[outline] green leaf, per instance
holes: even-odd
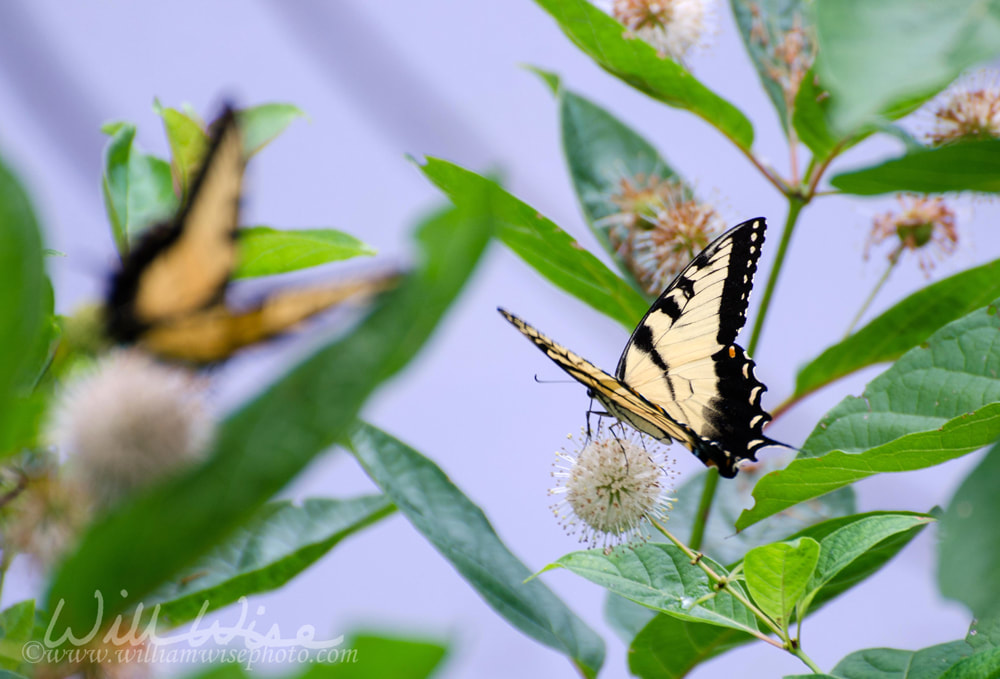
[[[940,679],[946,675],[947,670],[972,654],[972,648],[964,641],[954,641],[915,651],[886,648],[866,649],[852,653],[841,660],[833,669],[833,674],[842,679]]]
[[[0,669],[15,671],[25,669],[26,663],[22,651],[25,642],[31,640],[35,625],[35,600],[26,600],[13,605],[0,613]]]
[[[144,600],[147,608],[154,604],[159,605],[159,618],[175,626],[234,602],[241,597],[278,588],[316,561],[345,538],[391,514],[395,510],[389,500],[378,494],[345,500],[331,499],[309,499],[298,505],[285,501],[269,503],[224,542],[186,569],[182,576],[166,584]]]
[[[105,167],[102,179],[102,191],[115,242],[120,253],[126,253],[131,242],[146,228],[171,216],[177,210],[179,202],[174,192],[170,165],[161,159],[140,152],[134,143],[136,126],[127,124],[119,126],[110,140],[105,152]]]
[[[208,149],[209,139],[200,121],[176,109],[160,107],[157,102],[156,109],[163,121],[172,156],[171,166],[182,195],[186,195],[189,185],[200,166]]]
[[[1000,477],[1000,445],[995,445],[981,462],[965,479],[953,497],[942,519],[938,549],[938,582],[941,593],[946,597],[958,600],[968,606],[977,617],[1000,616],[1000,584],[995,576],[1000,558],[1000,540],[995,527],[1000,519],[1000,499],[996,491],[996,479]]]
[[[846,132],[890,109],[910,108],[939,91],[967,67],[1000,54],[1000,4],[995,0],[891,0],[842,0],[815,3],[817,36],[819,47],[818,69],[832,96],[832,113],[839,129]]]
[[[686,109],[710,123],[741,148],[749,150],[753,142],[753,128],[749,120],[734,106],[707,88],[682,66],[673,60],[660,57],[655,49],[640,39],[632,38],[621,24],[585,0],[535,0],[539,5],[553,17],[570,40],[602,68],[650,97],[674,107]]]
[[[726,627],[679,619],[666,614],[660,614],[636,635],[630,645],[628,654],[629,668],[632,674],[645,679],[678,679],[684,676],[700,663],[735,647],[754,640],[750,634]]]
[[[906,351],[922,343],[941,327],[966,315],[1000,297],[1000,259],[987,264],[964,271],[925,287],[896,304],[849,337],[827,349],[800,370],[796,379],[795,397],[799,398],[837,379],[869,365],[896,360]]]
[[[995,305],[989,305],[943,327],[928,339],[925,345],[912,349],[866,387],[862,398],[848,397],[826,414],[803,445],[800,455],[786,469],[766,475],[754,489],[755,506],[741,515],[736,528],[741,529],[797,503],[878,473],[906,471],[937,465],[977,449],[1000,438],[1000,345],[995,341],[1000,324]]]
[[[565,232],[530,206],[522,202],[488,179],[446,161],[428,158],[420,170],[458,206],[465,204],[473,197],[484,193],[488,195],[498,224],[498,236],[509,248],[555,285],[631,330],[649,308],[644,298]]]
[[[587,677],[595,677],[603,662],[604,645],[602,640],[538,579],[524,581],[531,576],[530,570],[510,552],[497,536],[485,515],[458,489],[436,465],[406,445],[374,427],[362,424],[351,434],[351,448],[368,473],[398,508],[495,610],[518,629],[538,641],[566,654]]]
[[[774,543],[757,547],[749,551],[744,560],[745,579],[751,595],[762,611],[783,628],[787,628],[791,612],[805,592],[807,585],[814,573],[820,555],[820,544],[811,538],[800,538],[793,542]]]
[[[613,593],[648,607],[681,619],[708,623],[747,632],[757,632],[755,616],[727,592],[717,592],[703,570],[673,544],[645,543],[630,549],[617,549],[608,554],[599,549],[569,553],[544,569],[563,567],[607,589]],[[728,575],[728,570],[705,556],[702,561],[720,576]]]
[[[1000,679],[1000,649],[992,649],[985,652],[975,654],[958,662],[942,675],[940,679]]]
[[[306,679],[425,679],[436,673],[447,653],[447,648],[443,643],[397,637],[393,638],[373,633],[350,635],[343,645],[343,651],[348,654],[335,663],[314,663],[301,672],[296,672],[289,676]]]
[[[660,613],[642,631],[636,628],[629,655],[630,668],[645,678],[680,677],[697,664],[753,639],[750,635],[726,628],[680,620]],[[926,514],[872,512],[866,514],[835,518],[806,528],[788,539],[808,537],[821,542],[819,568],[834,569],[824,565],[823,543],[830,536],[855,524],[863,524],[886,517],[892,522],[902,517],[913,525],[910,529],[895,533],[884,528],[882,541],[860,553],[810,596],[811,604],[804,613],[808,615],[877,571],[891,559],[917,535],[928,524]],[[608,610],[614,610],[618,622],[627,612],[610,607],[610,598]],[[880,525],[876,523],[869,535],[876,532]],[[635,608],[639,606],[613,596]],[[758,526],[769,526],[771,520]],[[711,536],[712,532],[708,529],[705,536]],[[839,559],[838,564],[847,559]]]
[[[106,619],[111,619],[127,602],[116,594],[123,589],[129,592],[128,602],[139,600],[167,579],[174,577],[250,517],[268,499],[306,466],[316,455],[346,435],[366,397],[381,383],[396,373],[418,352],[470,275],[493,232],[488,205],[470,200],[468,209],[444,212],[425,222],[417,232],[422,262],[397,288],[380,297],[367,317],[351,333],[321,348],[229,417],[215,436],[214,454],[203,464],[115,508],[114,513],[99,519],[82,537],[77,550],[68,556],[55,572],[47,596],[49,611],[62,601],[66,602],[53,631],[57,636],[68,626],[77,630],[88,629],[96,617],[95,591],[104,593]]]
[[[603,108],[563,88],[558,96],[563,149],[575,191],[587,222],[597,239],[616,263],[626,279],[640,294],[642,290],[609,236],[615,225],[608,219],[621,211],[611,198],[622,192],[622,181],[628,180],[633,186],[643,186],[651,179],[682,181],[648,141],[618,120]]]
[[[808,147],[816,159],[827,159],[835,150],[840,141],[829,126],[829,93],[822,88],[814,71],[811,69],[803,78],[795,98],[792,124],[800,141]]]
[[[252,156],[278,136],[297,118],[306,117],[305,113],[293,104],[269,103],[241,110],[238,114],[243,140],[244,149],[248,157]]]
[[[843,192],[859,195],[871,195],[900,192],[935,193],[957,191],[1000,192],[1000,140],[977,140],[953,144],[933,149],[910,150],[905,155],[868,167],[838,174],[830,180],[832,185]]]
[[[250,278],[285,273],[309,268],[336,261],[340,261],[359,256],[371,256],[376,254],[375,250],[350,234],[335,229],[308,229],[284,230],[261,226],[242,228],[238,230],[239,244],[239,262],[233,278]]]
[[[0,430],[0,441],[10,444],[30,425],[34,410],[23,403],[37,379],[42,348],[46,350],[51,331],[51,289],[45,276],[41,235],[29,198],[18,180],[7,166],[0,160],[0,311]],[[11,448],[1,448],[0,455],[11,452]]]
[[[1000,616],[992,616],[973,620],[967,633],[966,640],[976,652],[1000,647]]]
[[[776,53],[788,35],[795,31],[797,36],[809,41],[812,30],[810,18],[803,0],[731,0],[730,4],[741,36],[764,88],[776,109],[781,124],[787,133],[791,115],[785,91],[775,77],[776,72],[788,71],[788,67]],[[803,51],[807,53],[811,50],[809,45],[803,45]]]
[[[556,73],[531,65],[525,65],[524,68],[525,68],[538,76],[545,84],[553,95],[557,95],[561,85],[560,77]]]

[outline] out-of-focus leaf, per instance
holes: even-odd
[[[965,479],[952,499],[942,520],[938,550],[938,582],[941,593],[945,596],[960,601],[969,607],[977,617],[1000,616],[1000,585],[997,581],[996,574],[1000,556],[1000,540],[995,527],[1000,519],[1000,496],[997,492],[996,481],[1000,474],[1000,445],[995,445],[981,462]]]
[[[282,133],[295,119],[306,116],[302,110],[292,104],[270,103],[244,109],[238,112],[238,118],[243,136],[244,149],[248,157],[256,153]]]
[[[811,538],[803,537],[791,542],[782,542],[759,546],[749,551],[744,560],[744,570],[747,586],[754,601],[764,613],[781,626],[787,628],[791,612],[806,591],[806,586],[814,574],[820,554],[820,544]]]
[[[170,166],[166,161],[140,152],[136,147],[134,140],[136,130],[134,125],[125,124],[117,128],[106,149],[102,189],[106,208],[115,241],[120,253],[125,253],[135,239],[148,227],[171,216],[177,209],[179,202],[174,192]]]
[[[35,625],[35,600],[26,600],[13,605],[0,613],[0,669],[14,671],[30,669],[31,665],[27,663],[22,650],[25,642],[31,640]]]
[[[350,635],[343,645],[343,654],[336,663],[313,663],[303,671],[295,672],[289,676],[301,679],[424,679],[436,674],[447,654],[448,649],[445,644],[436,641],[389,637],[374,633]]]
[[[787,131],[791,116],[790,108],[786,93],[777,77],[784,74],[786,82],[790,67],[781,55],[781,50],[786,49],[787,41],[804,41],[800,48],[805,55],[811,51],[812,31],[806,3],[802,0],[731,0],[730,4],[741,36],[764,88],[776,109],[781,125]]]
[[[1000,193],[1000,140],[981,140],[963,142],[932,149],[911,150],[905,155],[868,167],[838,174],[830,180],[834,187],[844,192],[859,195],[871,195],[899,192],[935,193],[959,191],[972,191],[992,193]]]
[[[832,94],[832,114],[839,130],[845,131],[855,128],[888,110],[912,107],[938,92],[967,67],[1000,54],[1000,4],[995,0],[852,0],[815,3],[815,17],[819,47],[818,68],[822,81]]]
[[[159,106],[157,101],[156,109],[163,121],[172,156],[171,166],[182,195],[186,195],[189,185],[203,160],[208,148],[209,140],[200,121],[174,108],[166,108]]]
[[[155,603],[159,608],[159,618],[175,626],[236,601],[241,597],[278,588],[324,555],[345,538],[389,515],[395,509],[385,496],[369,495],[346,500],[332,499],[309,499],[298,505],[285,501],[269,503],[224,542],[186,569],[183,575],[161,587],[144,601],[147,607]]]
[[[830,128],[828,119],[829,95],[821,86],[814,71],[810,70],[803,79],[795,99],[792,123],[799,139],[803,143],[811,150],[815,158],[825,159],[835,150],[839,140]]]
[[[0,161],[0,430],[8,435],[23,431],[32,412],[20,404],[27,398],[41,367],[34,356],[47,348],[46,338],[51,331],[50,312],[52,302],[51,291],[44,270],[41,234],[29,199],[17,178],[4,163]],[[0,449],[0,455],[11,452],[9,448]],[[0,436],[4,443],[13,444],[4,436]]]
[[[803,445],[801,453],[786,469],[766,475],[754,489],[755,506],[742,514],[736,525],[740,529],[804,500],[818,496],[877,473],[915,470],[939,464],[987,445],[1000,437],[1000,344],[996,340],[1000,324],[995,303],[951,323],[934,333],[923,346],[912,349],[866,387],[862,398],[848,397],[826,414]]]
[[[799,370],[796,380],[795,397],[801,397],[837,379],[869,365],[895,360],[908,350],[923,342],[942,326],[984,306],[1000,296],[1000,259],[987,264],[964,271],[930,285],[912,294],[883,313],[846,339],[830,347]]]
[[[629,549],[620,549],[607,553],[599,549],[569,553],[545,568],[542,572],[558,567],[563,567],[625,598],[681,619],[707,623],[746,632],[758,631],[755,617],[749,610],[727,592],[718,592],[703,570],[673,544],[645,543]],[[729,573],[724,567],[707,557],[702,561],[723,578]],[[737,583],[732,583],[734,587],[743,588]]]
[[[642,92],[668,105],[689,110],[711,124],[741,148],[750,149],[753,141],[753,128],[746,116],[730,103],[707,88],[688,71],[675,61],[659,56],[655,49],[640,39],[629,36],[622,25],[586,0],[535,0],[539,5],[553,17],[570,40],[602,68]]]
[[[550,590],[539,580],[524,581],[532,575],[529,569],[510,552],[496,534],[485,515],[429,460],[393,437],[369,425],[360,425],[351,435],[351,448],[369,474],[399,509],[496,611],[521,631],[538,641],[566,654],[586,677],[595,677],[603,662],[604,642]]]
[[[625,183],[637,190],[647,187],[651,182],[674,181],[681,185],[680,192],[683,196],[689,193],[674,169],[670,167],[651,144],[604,109],[584,98],[562,88],[558,95],[563,149],[574,187],[586,220],[597,239],[617,264],[624,277],[642,294],[640,287],[617,247],[612,243],[612,233],[616,228],[620,231],[625,227],[612,223],[611,218],[622,210],[612,199],[621,194]],[[661,206],[652,201],[651,210]]]
[[[420,170],[457,205],[465,204],[471,196],[487,193],[498,224],[498,236],[507,246],[552,283],[599,311],[616,320],[630,330],[647,311],[648,305],[644,298],[565,232],[530,206],[522,202],[488,179],[444,160],[428,158]]]
[[[365,399],[378,385],[399,371],[420,349],[467,280],[493,232],[490,206],[471,199],[466,208],[442,213],[425,222],[417,231],[421,261],[398,287],[382,296],[359,326],[343,338],[325,345],[229,417],[215,436],[214,454],[204,463],[116,507],[114,513],[99,518],[81,538],[78,548],[56,570],[47,595],[47,611],[64,601],[59,619],[53,622],[55,639],[68,627],[88,630],[98,612],[95,591],[104,594],[105,614],[110,620],[125,604],[142,598],[163,582],[177,575],[249,518],[268,499],[322,451],[346,435]],[[128,602],[116,595],[122,588],[130,592]]]
[[[350,234],[334,229],[309,229],[281,230],[263,226],[239,228],[239,262],[233,278],[247,278],[286,273],[359,256],[370,256],[375,254],[375,250]]]

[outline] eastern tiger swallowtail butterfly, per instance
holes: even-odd
[[[200,171],[183,206],[171,220],[149,228],[124,258],[120,269],[113,275],[105,310],[105,325],[108,336],[117,343],[134,344],[161,357],[200,364],[222,361],[241,348],[284,333],[299,322],[355,295],[371,294],[391,286],[396,276],[377,276],[327,285],[275,291],[247,310],[234,310],[225,303],[225,292],[238,261],[237,238],[239,203],[246,159],[237,114],[227,107],[213,126],[214,134]]]
[[[765,445],[784,445],[765,436],[761,429],[772,417],[759,405],[765,386],[754,376],[754,363],[734,340],[746,321],[745,313],[765,231],[765,221],[761,218],[744,222],[715,239],[680,272],[642,318],[625,347],[613,376],[557,343],[509,312],[499,308],[500,313],[567,373],[588,388],[588,394],[600,402],[617,419],[662,441],[677,440],[691,450],[705,465],[717,467],[722,477],[734,478],[740,460],[756,461],[755,452]]]

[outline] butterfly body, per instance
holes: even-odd
[[[754,377],[754,363],[734,340],[745,322],[745,313],[765,227],[763,218],[737,225],[708,245],[669,285],[638,324],[622,354],[613,376],[554,342],[517,317],[501,309],[501,313],[564,370],[587,387],[591,396],[599,401],[613,417],[657,439],[680,441],[707,465],[716,466],[724,477],[733,478],[740,460],[755,460],[755,451],[767,445],[781,445],[762,434],[762,427],[772,418],[760,407],[760,397],[766,387]]]

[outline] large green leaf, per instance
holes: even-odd
[[[0,161],[0,433],[0,442],[15,446],[26,426],[30,427],[33,409],[25,407],[27,395],[36,379],[39,366],[36,357],[52,326],[44,311],[51,306],[51,293],[45,276],[41,235],[29,200],[19,181],[5,164]],[[5,446],[0,454],[11,452]]]
[[[538,579],[524,581],[531,576],[530,570],[508,550],[496,534],[485,515],[429,460],[393,437],[371,426],[362,424],[351,435],[351,448],[369,474],[399,509],[496,611],[518,629],[540,642],[565,653],[586,676],[595,677],[603,662],[604,645],[602,640]]]
[[[923,342],[941,327],[989,303],[1000,296],[1000,259],[987,264],[964,271],[919,290],[893,306],[846,339],[830,347],[799,370],[796,380],[795,397],[801,397],[839,378],[872,364],[896,360],[905,352]]]
[[[703,570],[675,545],[660,543],[645,543],[629,548],[616,549],[607,554],[601,549],[574,552],[563,556],[544,570],[563,567],[607,589],[613,593],[645,606],[684,620],[707,623],[746,632],[758,631],[755,617],[746,607],[726,591],[718,592]],[[724,567],[707,557],[703,557],[703,562],[717,574],[724,577],[729,573]],[[745,595],[739,583],[731,583],[736,587]]]
[[[1000,140],[980,140],[963,142],[932,149],[909,150],[905,155],[868,167],[838,174],[830,180],[832,185],[843,192],[859,195],[871,195],[900,192],[935,193],[958,191],[972,191],[994,193],[1000,192]]]
[[[623,275],[638,291],[642,292],[632,273],[611,241],[610,233],[615,226],[607,219],[621,211],[611,198],[621,193],[623,181],[628,180],[632,186],[643,187],[650,181],[674,179],[681,181],[677,174],[650,143],[607,111],[586,99],[562,88],[558,95],[563,149],[575,191],[587,222],[600,243],[615,261]]]
[[[167,583],[144,600],[147,607],[154,604],[159,607],[159,618],[174,626],[236,601],[241,597],[278,588],[324,555],[343,539],[389,515],[395,509],[385,496],[369,495],[346,500],[332,499],[307,499],[300,505],[285,501],[266,504],[248,523],[241,527],[224,542],[187,568],[184,575]]]
[[[821,542],[819,572],[836,572],[818,591],[810,594],[811,604],[804,614],[814,612],[837,596],[879,570],[917,535],[929,523],[925,514],[872,512],[865,514],[836,518],[808,527],[788,539],[808,537]],[[641,630],[636,628],[629,655],[630,668],[642,677],[652,679],[682,677],[697,664],[753,639],[750,635],[727,628],[681,620],[665,614],[659,614]],[[851,550],[835,553],[829,546],[826,553],[838,558],[825,560],[823,545],[830,537],[849,529],[857,525],[854,534],[863,533],[867,538],[879,532],[886,537],[873,546],[856,541],[850,541]],[[630,612],[612,609],[618,623]],[[640,620],[634,619],[629,629],[634,629]],[[843,564],[852,555],[854,560]]]
[[[1000,343],[995,342],[1000,323],[994,303],[943,327],[919,347],[912,349],[867,386],[861,398],[848,397],[826,414],[803,445],[801,453],[786,469],[766,475],[754,489],[755,506],[741,515],[736,527],[741,529],[797,503],[818,496],[877,473],[915,470],[939,464],[987,445],[1000,437]]]
[[[995,445],[981,462],[965,479],[949,504],[941,523],[940,540],[938,546],[938,581],[941,592],[944,596],[961,601],[969,607],[977,617],[1000,615],[1000,583],[996,577],[997,567],[1000,562],[1000,539],[995,528],[1000,520],[1000,495],[996,490],[996,481],[1000,476],[1000,445]]]
[[[335,229],[313,229],[283,230],[260,226],[239,228],[239,262],[233,278],[247,278],[286,273],[359,256],[368,256],[376,254],[372,248],[350,234]]]
[[[833,674],[842,679],[941,679],[947,670],[972,654],[972,649],[964,640],[946,643],[915,651],[886,648],[874,648],[854,652],[842,659],[833,669]]]
[[[908,107],[935,94],[967,67],[1000,54],[1000,2],[989,0],[841,0],[814,4],[819,48],[818,71],[832,95],[832,112],[840,130],[849,130],[887,110]]]
[[[26,600],[11,606],[0,613],[0,669],[11,671],[28,670],[31,666],[27,664],[23,651],[24,644],[31,639],[35,626],[35,600]]]
[[[214,453],[204,464],[148,491],[98,521],[83,535],[79,546],[56,571],[48,593],[48,610],[65,601],[55,633],[70,625],[78,631],[92,625],[96,615],[95,591],[104,594],[106,616],[112,616],[127,604],[116,593],[127,589],[130,601],[140,600],[168,578],[175,577],[243,522],[322,451],[346,435],[365,399],[377,385],[399,371],[419,350],[470,275],[493,231],[489,207],[470,199],[468,208],[439,214],[422,225],[417,234],[422,262],[396,289],[384,295],[358,327],[343,338],[327,344],[229,417],[217,432]]]
[[[800,141],[810,149],[816,159],[826,159],[835,151],[841,139],[830,129],[829,116],[829,95],[820,85],[815,71],[811,69],[804,77],[795,98],[792,124]]]
[[[646,312],[648,305],[643,297],[564,231],[533,208],[519,200],[488,179],[446,161],[429,158],[420,170],[457,205],[464,205],[476,195],[488,194],[498,225],[498,237],[513,251],[555,285],[617,321],[630,330]]]
[[[757,547],[749,551],[744,560],[744,571],[746,583],[755,603],[773,620],[783,628],[787,628],[791,612],[806,591],[806,587],[815,571],[820,554],[820,544],[812,538],[803,537],[791,542],[774,543]]]
[[[629,648],[629,670],[635,675],[644,679],[678,679],[684,676],[700,663],[735,647],[756,639],[749,634],[735,629],[681,619],[665,614],[659,614],[634,637]]]
[[[136,129],[134,125],[124,124],[118,126],[106,148],[104,173],[102,179],[102,188],[106,209],[116,244],[120,253],[125,253],[135,239],[148,227],[171,216],[177,210],[179,202],[174,191],[170,165],[165,160],[140,152],[134,141]]]
[[[753,141],[753,128],[749,120],[734,106],[707,88],[677,62],[659,56],[654,48],[639,39],[632,39],[621,24],[585,0],[535,0],[553,17],[570,40],[601,67],[630,85],[653,98],[672,106],[689,110],[711,124],[743,149],[750,149]]]

